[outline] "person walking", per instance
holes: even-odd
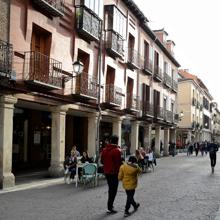
[[[214,173],[214,168],[216,164],[216,153],[218,150],[218,146],[214,141],[210,143],[207,148],[209,153],[211,166],[211,172]]]
[[[131,204],[134,208],[134,211],[136,211],[140,205],[139,203],[135,202],[134,198],[135,190],[137,186],[138,178],[138,174],[141,173],[141,169],[138,165],[137,162],[138,162],[136,157],[134,156],[130,156],[128,161],[126,164],[126,162],[121,165],[119,172],[118,179],[122,181],[123,187],[125,190],[127,197],[127,199],[125,207],[124,217],[126,217],[130,215],[131,214],[129,211]]]
[[[114,209],[114,208],[113,204],[117,193],[118,186],[119,180],[118,182],[118,177],[119,169],[122,163],[121,151],[119,146],[118,145],[118,135],[114,135],[110,137],[110,143],[106,145],[106,146],[103,150],[101,156],[101,161],[103,165],[104,174],[105,174],[107,180],[108,188],[108,194],[107,209],[107,213],[113,214],[118,212]]]

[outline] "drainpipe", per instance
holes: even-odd
[[[97,106],[98,116],[97,120],[96,135],[96,162],[98,162],[99,154],[99,142],[100,136],[99,131],[101,116],[101,108],[100,104],[101,94],[101,85],[102,61],[102,48],[103,44],[102,39],[102,33],[103,21],[101,21],[101,29],[99,45],[98,54],[98,85],[99,83],[98,92]]]

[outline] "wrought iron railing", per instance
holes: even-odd
[[[75,90],[73,88],[73,93],[75,92],[75,94],[82,95],[90,97],[97,98],[97,78],[89,75],[88,74],[84,72],[85,73],[82,73],[73,80],[73,83],[75,83]]]
[[[33,0],[33,2],[39,6],[40,7],[41,7],[46,11],[47,11],[54,16],[59,16],[63,14],[64,14],[64,0]]]
[[[153,104],[148,101],[142,101],[142,106],[143,116],[154,116],[154,108]]]
[[[119,105],[123,104],[122,103],[122,89],[118,87],[114,86],[114,84],[106,84],[105,91],[105,102],[108,103]]]
[[[153,71],[153,62],[150,60],[145,58],[143,61],[143,68],[144,70],[149,72],[152,73]]]
[[[163,78],[162,73],[162,69],[158,66],[154,66],[154,77],[160,80],[161,82]]]
[[[168,110],[165,110],[166,120],[168,122],[173,122],[173,112]]]
[[[12,65],[13,49],[12,44],[10,44],[4,41],[0,40],[0,75],[6,77],[10,77],[11,75],[12,69]]]
[[[31,51],[33,52],[25,52],[25,64],[24,75],[24,79],[28,81],[37,81],[40,83],[46,84],[57,87],[62,88],[63,84],[62,69],[62,63],[45,55],[38,52]]]
[[[173,91],[175,91],[176,92],[178,88],[178,82],[177,82],[174,80],[172,80],[172,87]]]
[[[77,6],[76,9],[76,26],[79,32],[80,33],[87,38],[89,39],[87,40],[97,40],[97,42],[100,38],[101,30],[101,20],[90,10],[85,7],[81,6]]]
[[[156,106],[155,109],[156,110],[155,113],[156,118],[164,119],[164,109],[162,107],[158,106]]]
[[[134,66],[132,67],[139,68],[140,64],[140,54],[136,50],[132,48],[128,48],[128,58],[127,62],[131,64],[132,65]]]
[[[132,93],[127,93],[127,98],[126,96],[127,100],[127,104],[126,105],[127,109],[136,110],[140,109],[139,108],[139,97],[135,95]]]
[[[123,39],[119,34],[112,30],[108,30],[107,32],[106,30],[106,49],[109,50],[113,51],[116,54],[118,54],[118,56],[123,56],[124,54],[124,44],[123,46],[124,42]]]
[[[170,87],[172,86],[172,79],[165,71],[164,73],[164,84]]]

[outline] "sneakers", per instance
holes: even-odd
[[[109,214],[113,214],[117,213],[117,211],[113,209],[107,209],[106,213],[107,212]]]
[[[124,213],[124,217],[127,217],[131,215],[132,214],[128,211],[125,211]]]
[[[138,207],[139,209],[140,204],[138,203],[137,202],[135,208],[134,206],[134,211],[137,211]]]

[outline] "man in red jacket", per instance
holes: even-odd
[[[119,169],[121,165],[122,162],[121,153],[120,147],[118,145],[118,136],[114,135],[110,138],[110,144],[106,144],[108,145],[103,149],[101,156],[101,160],[103,164],[103,167],[105,175],[107,180],[108,188],[108,192],[107,213],[109,213],[113,214],[117,212],[113,207],[114,200],[117,193],[118,185],[118,177]]]

